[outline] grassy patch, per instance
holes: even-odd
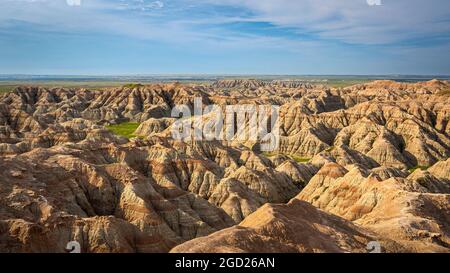
[[[335,79],[331,80],[328,80],[325,84],[331,87],[336,88],[343,88],[358,84],[366,83],[370,81],[368,80],[362,80],[357,79],[353,80],[342,80]]]
[[[305,158],[293,155],[290,155],[290,157],[294,160],[299,163],[305,163],[310,161],[312,159],[308,158]]]
[[[17,86],[38,86],[48,88],[60,87],[63,88],[87,88],[92,89],[107,88],[120,87],[127,82],[111,81],[68,81],[52,80],[50,81],[8,81],[0,82],[0,88],[7,87],[11,87],[13,88]]]
[[[139,136],[134,135],[134,133],[138,127],[139,127],[140,123],[126,122],[124,123],[119,123],[121,124],[107,126],[107,129],[114,133],[114,134],[125,137],[129,139],[132,138],[137,137]]]
[[[0,85],[0,93],[7,93],[12,91],[15,87],[16,86],[4,85]]]
[[[271,157],[274,156],[279,155],[279,153],[273,152],[262,152],[263,155],[267,157]]]
[[[136,83],[128,83],[130,84],[125,84],[123,87],[132,89],[137,88],[145,86],[144,85]]]
[[[430,167],[426,166],[416,166],[414,167],[409,169],[409,172],[412,173],[416,170],[418,169],[425,170],[426,170]]]
[[[276,152],[263,152],[262,154],[266,156],[266,157],[270,157],[278,155],[284,155],[289,157],[295,161],[299,163],[305,163],[310,161],[310,158],[305,158],[294,155],[285,154]]]

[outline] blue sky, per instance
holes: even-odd
[[[80,6],[73,0],[0,0],[0,74],[64,74],[77,75],[160,74],[387,74],[433,74],[450,75],[450,0],[379,0],[382,5],[368,5],[376,0],[163,0],[80,0]]]

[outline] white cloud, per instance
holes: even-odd
[[[450,0],[382,0],[383,6],[369,6],[366,0],[199,0],[180,0],[164,1],[142,0],[83,0],[81,6],[76,8],[68,6],[65,0],[0,0],[0,27],[9,27],[12,22],[26,22],[43,28],[69,32],[74,31],[94,31],[127,35],[149,39],[173,41],[180,40],[187,42],[192,39],[208,43],[217,40],[243,40],[247,37],[252,40],[257,34],[240,33],[236,30],[231,31],[219,25],[237,22],[266,22],[281,27],[288,27],[299,33],[307,33],[322,39],[355,44],[387,44],[438,36],[444,36],[450,34]],[[233,14],[224,8],[234,8],[235,14],[246,11],[250,15]],[[276,38],[262,35],[261,39],[273,40]],[[209,10],[208,7],[217,7]]]
[[[450,32],[450,0],[384,0],[381,6],[369,6],[366,0],[345,0],[341,1],[331,0],[223,0],[211,0],[210,3],[235,5],[247,8],[254,11],[258,20],[270,22],[280,26],[288,26],[296,28],[300,31],[316,33],[324,38],[331,38],[353,43],[381,44],[401,41],[407,39],[430,35],[438,35]]]

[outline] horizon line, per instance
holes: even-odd
[[[0,73],[0,77],[156,77],[179,76],[189,77],[204,76],[209,76],[214,77],[221,76],[225,77],[234,76],[274,76],[278,77],[282,76],[305,77],[310,77],[339,76],[343,77],[347,76],[370,77],[384,76],[395,77],[413,76],[420,77],[430,77],[434,76],[445,77],[450,77],[450,74],[401,74],[397,73],[393,74],[329,74],[274,74],[244,73],[238,73],[234,74],[230,73],[171,73],[149,74],[141,74],[137,73],[129,74],[25,74],[27,73],[21,74],[16,73],[12,74]]]

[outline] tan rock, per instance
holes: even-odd
[[[238,225],[215,233],[209,236],[193,240],[178,246],[170,251],[174,253],[240,253],[307,252],[366,252],[366,246],[369,241],[374,240],[364,229],[359,228],[350,222],[319,210],[305,202],[293,199],[288,205],[265,205]]]

